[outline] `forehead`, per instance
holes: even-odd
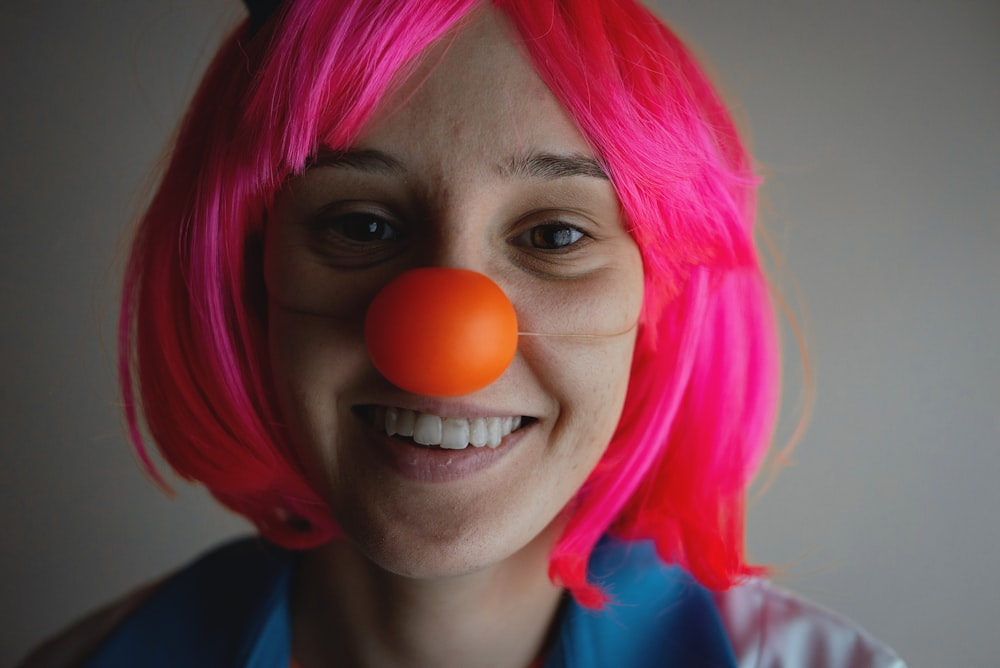
[[[589,144],[535,70],[520,43],[520,38],[503,14],[487,6],[477,11],[423,55],[417,68],[383,103],[362,134],[361,145],[401,152],[436,151],[502,160],[511,154],[545,151],[592,155]]]

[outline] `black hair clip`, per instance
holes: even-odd
[[[253,36],[259,31],[272,15],[281,3],[281,0],[243,0],[249,12],[250,20],[250,35]]]

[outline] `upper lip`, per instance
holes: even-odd
[[[510,417],[518,416],[532,418],[529,414],[510,408],[505,408],[472,402],[430,398],[426,397],[414,397],[407,399],[401,397],[397,400],[391,399],[387,401],[382,399],[366,403],[355,404],[355,408],[374,406],[393,407],[441,417],[468,419],[487,417]]]

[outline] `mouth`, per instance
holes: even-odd
[[[524,416],[489,416],[470,418],[447,417],[389,406],[362,406],[357,410],[361,417],[377,430],[384,432],[387,436],[410,442],[415,445],[433,449],[452,450],[463,450],[469,447],[495,449],[501,445],[506,437],[535,422],[535,418]]]

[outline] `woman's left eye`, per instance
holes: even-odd
[[[582,231],[571,225],[563,223],[547,223],[532,227],[517,237],[516,241],[521,245],[542,250],[566,250],[574,246],[586,236]]]

